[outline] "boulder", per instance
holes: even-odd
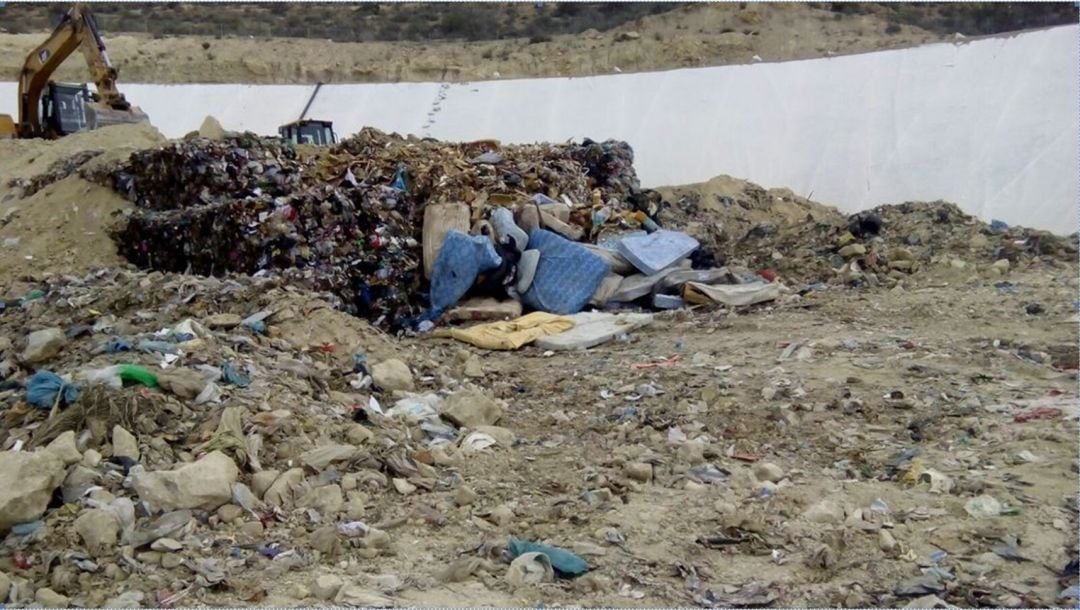
[[[388,392],[398,390],[411,391],[415,389],[412,373],[405,363],[397,359],[391,359],[379,363],[373,366],[371,371],[372,379],[377,386]]]
[[[263,498],[269,488],[280,475],[280,471],[274,470],[264,470],[253,474],[251,488],[254,494],[259,498]]]
[[[27,363],[32,364],[44,362],[55,356],[66,342],[65,332],[58,328],[50,328],[30,333],[27,338],[26,346],[23,353],[23,360]]]
[[[140,452],[137,439],[132,434],[122,427],[118,425],[113,428],[112,435],[113,457],[127,457],[138,463],[140,456]]]
[[[282,507],[293,500],[294,490],[303,480],[304,476],[303,469],[299,468],[295,468],[287,471],[279,476],[270,486],[265,493],[263,500],[274,507]]]
[[[219,451],[214,451],[200,460],[171,471],[163,471],[135,474],[132,478],[133,486],[141,499],[147,501],[154,507],[166,510],[185,509],[214,510],[231,500],[231,486],[238,479],[239,471],[231,458]]]
[[[502,407],[493,399],[480,392],[472,390],[463,390],[454,393],[447,400],[442,416],[456,425],[460,427],[476,428],[480,426],[486,426],[493,425],[498,422],[502,415]]]
[[[35,600],[42,608],[66,608],[71,603],[69,598],[56,592],[49,588],[41,588],[36,591]]]
[[[63,460],[51,451],[25,452],[9,452],[0,452],[0,532],[8,530],[12,525],[34,521],[43,515],[55,489],[63,482],[66,472]]]
[[[820,524],[838,524],[844,521],[845,516],[845,512],[842,506],[833,501],[828,499],[824,499],[813,505],[804,512],[803,516],[807,521]]]
[[[99,557],[115,552],[119,538],[120,524],[111,512],[101,509],[91,509],[80,515],[74,522],[74,530],[82,540],[88,551],[92,555]]]
[[[237,314],[223,313],[219,313],[210,316],[204,319],[204,324],[211,329],[230,329],[240,325],[242,321],[241,317]]]
[[[339,576],[328,574],[324,574],[317,577],[312,584],[310,590],[313,595],[319,599],[324,600],[332,600],[344,585],[344,580]]]
[[[77,450],[75,435],[74,431],[69,430],[61,434],[46,447],[45,451],[52,453],[63,462],[65,467],[82,461],[83,457],[81,453]]]
[[[335,484],[331,484],[314,489],[305,495],[300,504],[304,507],[313,509],[317,511],[327,518],[332,516],[341,510],[344,504],[344,497],[341,488]]]

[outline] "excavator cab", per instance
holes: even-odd
[[[88,117],[88,111],[89,104],[92,100],[91,95],[86,85],[75,85],[50,82],[41,100],[41,112],[42,122],[47,132],[51,133],[54,137],[65,136],[87,128],[94,129],[93,116]]]
[[[330,121],[307,119],[293,122],[279,127],[279,135],[284,139],[291,141],[295,144],[303,144],[319,146],[327,146],[336,144],[336,136]]]

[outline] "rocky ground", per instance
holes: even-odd
[[[132,205],[114,192],[63,169],[87,150],[109,149],[86,163],[114,163],[127,153],[103,145],[116,139],[139,149],[158,140],[151,130],[120,128],[49,143],[7,143],[14,181],[0,186],[6,268],[0,324],[0,528],[0,591],[12,605],[86,606],[450,604],[640,606],[1045,606],[1071,602],[1059,594],[1076,584],[1076,376],[1077,270],[1075,241],[1021,228],[992,229],[943,202],[883,206],[881,234],[872,236],[834,210],[790,194],[722,176],[706,184],[661,190],[661,221],[693,232],[723,262],[769,273],[791,289],[777,302],[745,308],[699,308],[656,314],[653,324],[588,351],[548,353],[535,347],[495,354],[431,336],[391,337],[327,306],[320,296],[271,278],[210,278],[136,271],[119,258],[104,229]],[[588,573],[550,580],[542,562],[505,559],[513,537],[569,550],[588,563]],[[37,407],[29,390],[36,369],[57,372],[82,389],[77,398],[57,386]]]
[[[890,290],[825,289],[745,311],[683,311],[661,315],[650,327],[588,352],[551,355],[529,347],[507,357],[436,339],[388,340],[357,321],[271,283],[116,272],[46,283],[0,317],[8,366],[25,356],[23,340],[33,330],[93,325],[76,338],[60,339],[41,365],[66,372],[136,362],[157,373],[163,389],[94,387],[54,416],[5,391],[2,506],[9,525],[24,521],[5,537],[0,579],[13,603],[129,605],[373,603],[444,605],[463,599],[479,604],[903,606],[931,594],[952,604],[1026,607],[1061,604],[1062,571],[1075,555],[1076,272],[1033,264],[1000,275],[991,267],[959,270],[948,263]],[[579,553],[592,568],[584,577],[514,587],[500,552],[510,536],[544,542]],[[429,435],[402,412],[383,418],[371,412],[370,395],[389,410],[402,395],[389,389],[445,396],[445,425],[459,440],[432,449]],[[162,353],[103,353],[110,336],[145,337],[189,319],[203,323],[168,370]],[[366,353],[382,393],[355,389],[351,353]],[[209,397],[194,395],[226,360],[251,380],[246,388],[219,379]],[[266,338],[233,326],[264,307],[273,310]],[[63,490],[41,514],[55,484]]]

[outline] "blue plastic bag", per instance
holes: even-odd
[[[225,362],[222,367],[223,378],[225,383],[237,386],[242,388],[250,385],[250,380],[245,376],[238,372],[231,362]]]
[[[405,175],[406,169],[403,164],[398,166],[391,187],[402,192],[407,194],[407,187]]]
[[[50,409],[56,404],[58,393],[63,404],[70,404],[76,401],[80,392],[79,386],[67,383],[58,375],[46,370],[40,370],[28,379],[26,386],[27,394],[27,402],[41,409]]]
[[[147,353],[153,353],[155,352],[163,354],[178,354],[177,347],[173,344],[165,341],[147,340],[143,340],[138,343],[137,348],[141,351]]]
[[[569,551],[539,543],[524,541],[511,537],[508,542],[506,548],[514,559],[523,554],[533,552],[541,553],[548,557],[554,570],[560,575],[572,577],[587,572],[590,568],[586,561],[579,556]]]
[[[112,353],[126,352],[131,350],[131,345],[126,339],[119,337],[113,337],[106,345],[106,352],[111,354]]]

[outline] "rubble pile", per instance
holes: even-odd
[[[884,205],[850,216],[798,197],[783,189],[767,190],[748,182],[737,197],[717,196],[718,201],[708,201],[691,190],[675,189],[657,217],[666,225],[683,227],[716,255],[720,263],[744,265],[769,277],[802,284],[891,285],[935,262],[963,269],[991,265],[1005,258],[1013,265],[1039,260],[1050,265],[1076,260],[1078,236],[1062,237],[1040,230],[985,223],[963,212],[956,204],[940,201]],[[998,268],[1007,270],[1006,263],[998,263]]]
[[[220,140],[193,138],[133,154],[124,166],[97,177],[128,197],[137,207],[112,233],[123,256],[142,268],[203,274],[282,272],[317,289],[335,293],[346,311],[373,320],[377,325],[397,329],[425,307],[420,260],[423,211],[430,204],[452,201],[468,203],[474,221],[484,218],[494,207],[528,201],[537,194],[576,204],[570,224],[591,226],[593,206],[624,210],[634,201],[647,205],[632,168],[633,152],[626,143],[613,142],[558,145],[500,146],[494,142],[451,144],[385,134],[368,128],[319,157],[301,158],[293,147],[279,139],[243,134]]]
[[[24,603],[57,594],[52,607],[109,605],[130,594],[159,605],[205,599],[212,591],[257,601],[273,583],[265,576],[338,560],[343,554],[373,559],[392,552],[390,537],[379,524],[412,514],[400,498],[418,492],[461,492],[465,482],[453,469],[466,456],[510,447],[514,433],[497,425],[507,405],[480,389],[453,382],[437,360],[411,357],[360,321],[274,279],[243,277],[225,279],[111,270],[83,278],[54,278],[9,305],[0,319],[0,472],[5,478],[0,494],[4,556],[24,557],[25,564],[4,567],[14,583],[11,602]],[[41,372],[54,373],[75,396],[40,406],[27,401]],[[24,356],[42,326],[58,340],[29,365]],[[45,548],[68,548],[52,560],[39,554]],[[142,574],[139,586],[123,581],[128,572]],[[220,544],[223,528],[232,542]]]

